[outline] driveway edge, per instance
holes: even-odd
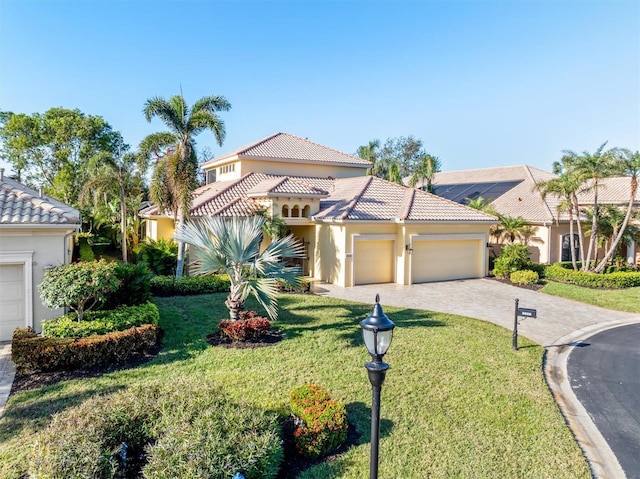
[[[569,355],[573,349],[583,341],[596,334],[606,330],[630,324],[640,323],[640,317],[627,321],[616,320],[589,326],[575,331],[560,338],[552,345],[546,347],[544,366],[544,373],[547,384],[563,416],[585,456],[595,478],[606,479],[624,478],[626,476],[615,455],[589,415],[574,393],[571,387],[567,373],[567,363]]]

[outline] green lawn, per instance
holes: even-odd
[[[540,368],[544,350],[523,338],[519,352],[511,351],[511,332],[489,323],[450,315],[389,307],[384,310],[397,325],[392,345],[386,359],[392,366],[382,391],[380,478],[590,478],[590,473],[582,455],[548,391]],[[155,360],[143,366],[98,377],[62,383],[13,396],[0,423],[0,478],[20,478],[32,435],[48,423],[50,415],[79,403],[91,395],[117,390],[134,382],[160,378],[169,381],[179,377],[214,378],[233,396],[263,408],[286,410],[290,389],[307,382],[317,383],[346,404],[349,418],[360,434],[358,444],[336,459],[304,471],[300,478],[362,478],[368,476],[371,391],[364,364],[368,359],[358,324],[371,311],[372,305],[360,305],[309,295],[285,295],[280,298],[281,316],[276,325],[286,333],[286,339],[274,346],[246,350],[209,347],[203,338],[226,313],[223,294],[197,296],[155,299],[161,311],[161,325],[166,331],[163,350]]]
[[[640,313],[640,287],[614,290],[610,290],[587,288],[574,285],[561,283],[552,281],[548,281],[542,290],[544,293],[574,300],[613,310],[624,311],[635,313]]]

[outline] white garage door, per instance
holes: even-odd
[[[394,282],[395,265],[394,240],[361,240],[355,242],[354,267],[354,285],[382,283],[387,283]]]
[[[0,265],[0,341],[7,341],[12,339],[13,331],[17,328],[26,326],[25,298],[24,277],[24,264],[9,265]]]
[[[413,242],[412,263],[412,283],[419,283],[482,277],[482,241],[475,239],[453,240],[432,240],[422,241],[418,240]]]

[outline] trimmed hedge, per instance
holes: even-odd
[[[545,267],[545,277],[549,279],[585,287],[613,289],[620,289],[640,286],[640,272],[617,272],[605,274],[601,274],[581,271],[576,271],[567,268],[560,264],[556,264]]]
[[[299,278],[299,285],[295,286],[283,280],[277,280],[277,284],[279,292],[294,293],[309,293],[311,290],[311,282],[307,279],[303,278]]]
[[[326,455],[341,446],[346,441],[348,429],[347,416],[345,406],[341,403],[331,399],[328,393],[317,385],[309,384],[293,389],[290,394],[290,400],[291,410],[296,419],[297,426],[294,432],[294,441],[297,451],[302,455],[309,458],[318,458]]]
[[[73,338],[86,337],[124,330],[145,324],[152,324],[157,325],[159,320],[159,312],[157,306],[150,302],[136,306],[123,306],[109,311],[90,311],[85,313],[82,321],[77,321],[77,313],[73,312],[63,316],[43,322],[42,333],[43,337]]]
[[[257,340],[267,332],[271,326],[270,322],[266,317],[260,316],[254,311],[241,311],[237,320],[222,320],[218,325],[218,330],[233,341],[238,341]]]
[[[173,379],[166,381],[145,382],[105,396],[92,397],[81,404],[54,416],[48,427],[36,437],[29,463],[29,476],[72,479],[89,478],[142,477],[150,479],[197,478],[228,479],[240,472],[246,479],[275,479],[283,456],[277,416],[249,406],[232,402],[210,381],[194,383],[184,379]],[[126,446],[123,460],[123,442]]]
[[[537,272],[529,270],[522,270],[520,271],[516,271],[511,273],[509,278],[512,283],[524,285],[535,284],[539,283],[539,276]]]
[[[195,276],[176,279],[171,276],[157,276],[151,279],[151,293],[156,296],[167,297],[167,296],[194,295],[221,292],[228,292],[230,287],[228,275],[208,275],[206,276]]]
[[[157,325],[148,324],[102,335],[91,336],[86,338],[49,338],[37,336],[32,328],[20,328],[15,330],[12,342],[12,359],[16,366],[17,372],[22,373],[41,371],[70,370],[124,362],[137,354],[148,352],[154,349],[158,343],[160,336],[160,330]]]

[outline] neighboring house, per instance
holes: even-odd
[[[4,176],[4,170],[0,168],[0,341],[9,341],[15,328],[31,326],[39,332],[41,328],[41,321],[61,315],[63,310],[46,308],[41,302],[38,287],[42,280],[46,268],[71,262],[73,247],[73,235],[79,230],[81,222],[79,211],[63,203],[44,196],[38,192]]]
[[[435,193],[440,196],[462,204],[483,196],[499,214],[514,217],[522,217],[533,229],[533,234],[528,241],[532,260],[541,263],[551,263],[571,260],[569,224],[569,216],[567,212],[558,210],[560,201],[556,195],[548,195],[545,199],[535,187],[536,183],[545,182],[558,176],[527,165],[475,169],[437,173],[433,182]],[[628,200],[630,178],[610,178],[605,180],[599,194],[601,204],[614,204],[626,207]],[[580,194],[579,203],[585,207],[592,203],[592,195]],[[630,262],[636,262],[633,245],[626,249],[632,254],[627,255]],[[501,245],[494,244],[497,253]],[[578,248],[577,238],[573,246]]]
[[[278,133],[203,163],[208,183],[195,191],[190,214],[192,218],[208,216],[247,216],[260,209],[284,219],[290,232],[304,243],[307,255],[300,266],[306,276],[342,286],[375,283],[409,284],[423,282],[482,277],[488,274],[487,244],[491,225],[496,223],[495,217],[418,190],[397,185],[376,177],[366,176],[370,162],[285,133]],[[153,206],[140,212],[146,220],[146,235],[152,239],[171,238],[174,226],[172,217]]]

